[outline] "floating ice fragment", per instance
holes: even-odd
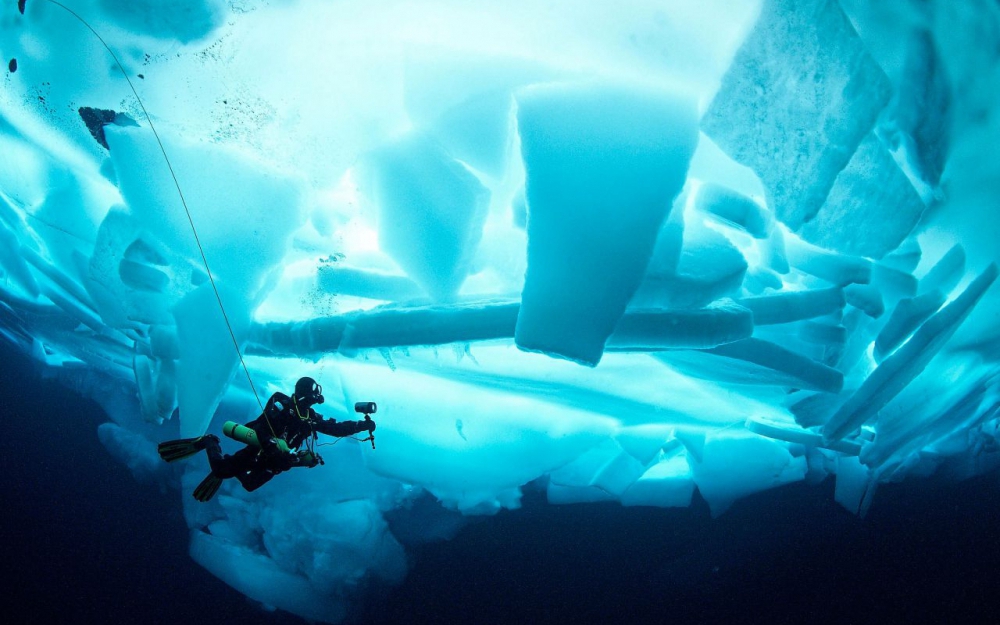
[[[321,265],[317,271],[317,284],[321,290],[331,293],[382,300],[395,301],[415,299],[424,294],[421,288],[412,280],[405,276],[395,275],[338,265]]]
[[[742,254],[725,236],[710,228],[694,224],[682,231],[672,217],[662,229],[642,283],[630,302],[631,307],[699,308],[719,299],[738,295],[746,273],[748,265]]]
[[[919,288],[922,293],[938,291],[947,295],[958,283],[964,274],[966,261],[966,254],[964,248],[961,244],[955,244],[941,257],[921,279],[919,283]]]
[[[801,226],[798,232],[802,238],[819,246],[851,255],[878,258],[895,249],[912,231],[924,210],[924,204],[910,182],[874,133],[869,133],[860,145],[845,168],[838,174],[825,202],[814,216]]]
[[[657,358],[688,375],[699,378],[741,384],[770,385],[837,393],[843,386],[843,375],[838,371],[804,356],[773,343],[755,338],[749,338],[703,351],[669,351],[657,354]]]
[[[878,318],[885,312],[885,304],[879,290],[875,287],[871,285],[867,285],[851,284],[844,288],[844,294],[847,303],[865,312],[869,317]]]
[[[787,323],[826,315],[840,311],[844,308],[846,301],[843,289],[837,288],[827,288],[801,291],[787,291],[774,294],[741,298],[738,303],[752,312],[754,325],[766,325]]]
[[[786,240],[785,250],[787,259],[792,267],[837,285],[843,286],[851,283],[866,284],[870,283],[872,275],[872,262],[868,259],[840,254],[811,245],[795,237],[791,237]]]
[[[894,350],[915,330],[944,304],[946,297],[939,291],[931,291],[915,298],[907,298],[902,300],[897,304],[885,325],[879,333],[875,341],[874,352],[875,360],[881,362],[890,353]]]
[[[379,245],[431,296],[439,300],[448,300],[458,292],[470,269],[470,264],[482,235],[490,194],[477,178],[449,154],[433,139],[425,135],[413,134],[381,148],[367,156],[359,174],[359,185],[364,196],[377,207],[379,218]]]
[[[912,274],[875,261],[872,265],[871,285],[879,290],[887,299],[894,300],[913,296],[917,293],[918,282]]]
[[[695,486],[689,464],[685,455],[681,454],[661,460],[648,469],[621,495],[620,502],[625,506],[688,507],[691,503]]]
[[[869,131],[890,97],[890,82],[869,54],[837,2],[829,0],[767,0],[753,29],[737,53],[701,123],[702,130],[735,160],[755,170],[767,190],[767,203],[779,220],[795,231],[812,219],[826,200],[836,178]]]
[[[706,348],[733,342],[750,336],[753,331],[753,316],[749,310],[728,300],[722,300],[702,309],[688,309],[666,310],[659,309],[641,310],[629,309],[616,326],[613,333],[607,340],[606,349],[610,351],[647,351],[668,348]]]
[[[804,457],[793,457],[784,443],[776,442],[748,432],[722,432],[708,437],[705,442],[702,457],[691,462],[694,481],[699,491],[709,505],[712,515],[716,517],[725,512],[734,501],[750,494],[804,479],[806,472],[806,462]]]
[[[592,366],[601,359],[604,345],[641,280],[655,244],[655,237],[682,185],[698,138],[696,116],[692,102],[675,94],[641,87],[599,84],[534,86],[517,93],[517,120],[527,177],[528,225],[528,264],[515,338],[519,348],[552,354]]]
[[[240,343],[245,339],[250,321],[249,303],[222,286],[218,294],[223,299],[228,320],[224,318],[212,286],[206,283],[185,296],[173,309],[180,349],[176,372],[181,438],[194,437],[204,434],[239,364],[239,356],[233,347],[233,341]],[[234,335],[230,336],[230,324]]]
[[[865,381],[861,386],[841,407],[824,427],[824,435],[829,441],[842,438],[868,421],[917,376],[955,332],[995,280],[998,274],[996,263],[992,263],[958,297],[925,322],[906,344],[883,362]]]
[[[696,197],[696,207],[700,210],[713,215],[725,223],[741,229],[757,239],[767,238],[772,222],[770,215],[751,199],[729,188],[713,183],[706,183],[701,186]]]

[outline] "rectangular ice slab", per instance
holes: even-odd
[[[786,386],[791,388],[817,390],[832,393],[839,392],[843,385],[843,375],[838,371],[773,343],[755,338],[749,338],[703,351],[669,351],[657,356],[660,360],[689,376],[705,379],[740,384]]]
[[[690,462],[694,481],[710,508],[713,517],[719,516],[735,501],[750,494],[803,479],[806,472],[805,457],[793,457],[785,444],[745,432],[732,431],[716,433],[706,439],[701,458]]]
[[[706,348],[721,345],[749,337],[753,331],[753,315],[749,310],[725,299],[702,309],[653,310],[629,310],[621,319],[607,342],[607,348],[622,351],[658,350],[666,348]]]
[[[896,248],[913,229],[924,210],[924,204],[906,176],[897,165],[889,152],[874,133],[869,133],[858,148],[844,170],[837,176],[829,195],[817,214],[799,230],[799,234],[805,239],[820,246],[853,255],[879,258]]]
[[[755,325],[766,325],[786,323],[821,316],[840,311],[844,308],[846,300],[843,290],[839,288],[829,288],[801,291],[792,291],[744,298],[738,301],[740,305],[752,311]]]
[[[319,266],[317,273],[317,284],[322,290],[327,292],[381,300],[393,301],[419,298],[424,293],[417,284],[405,276],[393,275],[351,267],[335,265]]]
[[[643,277],[661,225],[683,185],[698,136],[694,103],[674,94],[639,87],[590,83],[534,87],[519,91],[517,121],[526,173],[528,264],[515,338],[521,349],[542,352],[593,366],[600,361],[605,343]]]
[[[253,327],[249,340],[254,348],[270,353],[312,358],[334,351],[351,354],[360,349],[439,345],[512,338],[521,305],[516,301],[474,301],[448,305],[402,306],[388,305],[361,312],[315,319],[303,322],[262,324]],[[723,302],[703,309],[627,311],[607,343],[616,351],[650,351],[671,348],[704,348],[718,346],[748,337],[753,331],[752,316],[748,310],[730,302]]]
[[[622,506],[688,507],[691,503],[694,489],[694,484],[689,464],[685,455],[681,454],[661,461],[651,467],[622,494],[621,499]]]
[[[630,302],[631,308],[699,308],[719,299],[737,295],[744,281],[748,265],[740,250],[726,237],[712,228],[694,223],[686,228],[683,210],[686,196],[681,196],[675,202],[675,208],[661,229],[643,280]]]
[[[869,260],[864,258],[836,253],[810,244],[794,236],[786,238],[785,251],[787,260],[794,268],[837,285],[860,284],[868,284],[872,281],[873,263]]]
[[[942,306],[946,298],[940,291],[932,291],[915,298],[906,298],[899,302],[888,320],[876,338],[874,349],[875,360],[880,361],[897,347],[922,323]]]
[[[359,172],[359,185],[365,197],[379,208],[379,245],[430,295],[438,300],[448,300],[456,294],[469,272],[472,258],[482,236],[490,194],[480,181],[431,137],[414,133],[380,148],[367,156]]]
[[[834,440],[842,438],[868,421],[917,376],[951,337],[996,279],[998,274],[998,267],[994,262],[965,289],[963,293],[923,324],[908,342],[882,363],[831,418],[824,428],[824,435],[827,439]]]
[[[696,207],[700,210],[713,215],[721,221],[746,232],[755,238],[760,239],[766,238],[773,223],[772,217],[750,198],[732,189],[713,183],[705,183],[699,190],[696,200]]]
[[[181,438],[194,437],[204,434],[239,363],[240,357],[233,344],[243,341],[250,323],[247,304],[238,295],[223,287],[219,289],[218,295],[227,306],[227,318],[223,318],[216,292],[206,283],[183,298],[173,309],[180,349],[176,372]]]
[[[866,50],[850,22],[835,0],[766,0],[760,18],[738,52],[701,124],[702,130],[738,162],[755,170],[766,187],[767,203],[780,221],[795,231],[813,218],[825,201],[839,172],[844,168],[890,97],[890,82]]]

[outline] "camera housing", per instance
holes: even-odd
[[[358,413],[369,415],[376,413],[377,409],[377,404],[374,402],[356,402],[354,406],[354,410]]]

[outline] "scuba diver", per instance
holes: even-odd
[[[358,421],[339,421],[324,418],[313,410],[312,405],[325,403],[321,386],[308,376],[297,381],[293,397],[278,392],[273,394],[259,417],[243,426],[228,421],[223,427],[223,432],[248,446],[232,455],[223,455],[219,438],[209,433],[200,437],[167,441],[159,444],[158,451],[161,457],[169,463],[195,454],[202,450],[206,450],[212,471],[196,488],[193,495],[198,501],[207,502],[216,494],[224,479],[235,477],[247,491],[254,491],[269,481],[277,474],[295,467],[305,466],[311,468],[323,462],[321,457],[313,451],[313,445],[318,433],[339,437],[347,437],[366,431],[374,449],[374,431],[377,425],[369,416],[377,410],[375,402],[358,402],[354,410],[365,415],[365,419]],[[305,443],[306,449],[298,450]]]

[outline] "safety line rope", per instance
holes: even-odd
[[[215,295],[227,327],[230,336],[251,389],[263,413],[264,408],[250,374],[224,306],[208,262],[191,214],[174,170],[163,144],[150,116],[125,69],[114,52],[96,30],[76,12],[56,0],[44,0],[60,7],[76,18],[93,33],[112,57],[126,80],[145,116],[160,148],[182,203]]]

